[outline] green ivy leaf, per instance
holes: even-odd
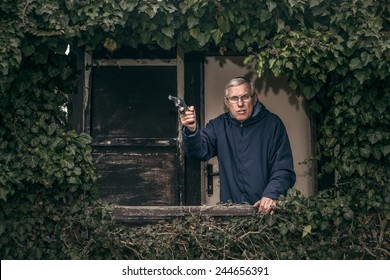
[[[42,71],[37,71],[33,73],[32,72],[31,79],[34,84],[35,84],[39,82],[41,79],[42,81],[43,75]]]
[[[191,28],[189,31],[191,36],[195,39],[197,39],[197,38],[200,33],[200,29],[198,28]]]
[[[48,60],[48,58],[47,53],[43,52],[36,52],[35,55],[35,59],[36,63],[41,64],[46,64]]]
[[[157,40],[160,47],[166,50],[170,50],[172,47],[172,40],[171,40],[165,36],[159,36]]]
[[[277,18],[276,21],[277,28],[277,32],[279,32],[283,30],[284,30],[285,24],[284,20],[283,20],[279,18]]]
[[[22,51],[23,55],[26,57],[30,56],[31,55],[35,52],[35,47],[30,45],[26,45],[28,46],[23,46]]]
[[[268,12],[272,12],[277,6],[277,4],[273,1],[269,1],[268,3],[267,1],[268,11]]]
[[[241,40],[237,39],[235,41],[235,45],[238,51],[241,52],[245,47],[245,42]]]
[[[162,33],[168,37],[172,39],[174,37],[175,31],[173,27],[165,27],[161,29]]]
[[[62,68],[60,75],[63,80],[65,80],[69,78],[73,73],[73,70],[72,69],[68,67],[63,67],[65,68]]]
[[[319,5],[320,4],[320,0],[310,0],[310,8],[312,8]]]
[[[210,33],[216,45],[218,45],[221,41],[223,34],[220,29],[215,29],[210,32]]]
[[[54,135],[52,134],[56,131],[57,125],[55,123],[51,123],[48,127],[47,131],[48,135]]]
[[[222,32],[224,33],[228,33],[230,30],[230,25],[228,20],[223,16],[219,16],[217,20],[218,25]]]
[[[378,131],[371,131],[367,133],[368,140],[369,140],[371,144],[374,144],[382,140],[382,134]]]
[[[37,159],[33,156],[29,156],[26,160],[27,161],[25,161],[28,166],[34,169],[36,166],[37,168],[38,163]]]
[[[373,147],[372,152],[373,155],[376,160],[380,160],[382,155],[382,151],[379,147],[375,146],[377,147]]]
[[[387,146],[384,146],[380,149],[382,149],[382,152],[384,156],[385,157],[390,154],[390,145],[385,145]]]
[[[369,52],[363,52],[361,55],[361,62],[362,62],[364,66],[366,66],[370,64],[371,64],[374,59],[374,56],[373,55],[368,53]]]
[[[193,17],[192,15],[188,17],[187,20],[187,25],[189,29],[191,29],[195,26],[199,24],[199,19],[194,17],[194,15]]]
[[[320,222],[320,227],[322,231],[328,228],[329,224],[329,222],[325,220],[324,220]]]
[[[312,226],[310,225],[308,225],[303,228],[302,237],[303,238],[309,234],[310,234],[312,230]]]
[[[125,11],[128,12],[132,12],[138,4],[138,1],[131,1],[125,0],[121,0],[119,3],[120,7]],[[66,3],[69,2],[68,0]]]
[[[286,235],[288,233],[288,229],[286,225],[287,224],[282,223],[278,225],[279,229],[279,230],[281,234],[282,235]]]
[[[267,21],[272,18],[272,13],[268,12],[270,11],[264,10],[260,10],[259,14],[260,22],[263,23]]]
[[[350,63],[349,65],[350,69],[351,70],[353,71],[354,70],[363,68],[363,64],[362,64],[360,59],[358,58],[353,58]]]
[[[356,167],[356,169],[361,177],[362,176],[365,174],[365,166],[361,164],[358,164]]]
[[[209,40],[211,37],[211,35],[207,33],[200,33],[199,35],[198,33],[197,41],[200,47],[204,47],[209,41]]]
[[[334,70],[335,70],[338,65],[336,61],[332,60],[327,60],[325,63],[325,65],[328,69],[329,72],[333,71]]]
[[[354,214],[353,211],[349,210],[343,213],[343,218],[348,221],[350,221],[354,218]]]
[[[10,191],[2,187],[0,187],[0,199],[4,201],[7,201],[7,195],[9,192]],[[1,236],[1,232],[0,234]]]
[[[366,159],[370,157],[371,151],[370,147],[367,146],[363,148],[358,149],[360,150],[360,155],[365,158],[366,158]]]
[[[315,96],[316,92],[313,87],[309,86],[304,86],[302,90],[304,95],[306,98],[306,99],[310,100],[311,99]]]
[[[314,112],[319,113],[323,110],[322,109],[321,103],[320,105],[317,101],[313,101],[309,103],[310,110],[311,108]]]
[[[76,185],[78,184],[78,182],[77,178],[73,177],[69,177],[68,179],[67,177],[67,181],[69,184]],[[75,188],[76,187],[72,187],[72,192],[76,191],[77,187]]]
[[[360,95],[356,95],[354,96],[348,100],[348,103],[353,106],[356,106],[359,101],[360,101],[361,97]]]
[[[287,61],[285,65],[286,68],[292,70],[294,69],[294,65],[291,61]]]
[[[371,77],[372,71],[369,69],[360,69],[362,70],[358,70],[354,71],[354,75],[357,80],[358,80],[360,84],[362,84],[366,81],[371,79]]]
[[[61,70],[59,68],[55,67],[53,67],[49,66],[48,71],[49,76],[51,77],[55,77],[55,76],[59,75]]]

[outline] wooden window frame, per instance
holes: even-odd
[[[91,133],[90,114],[90,109],[92,67],[97,66],[146,66],[150,65],[177,66],[177,95],[182,98],[186,99],[189,103],[202,109],[204,104],[203,87],[201,83],[204,78],[203,61],[204,53],[197,52],[190,54],[190,61],[186,63],[186,67],[184,67],[184,53],[179,47],[177,50],[177,59],[95,59],[90,55],[80,48],[71,49],[77,58],[77,68],[81,73],[75,81],[78,94],[70,97],[69,101],[73,106],[72,112],[69,116],[69,121],[73,128],[79,133],[84,132]],[[206,190],[201,190],[201,184],[200,175],[202,171],[200,161],[185,158],[181,146],[181,127],[178,121],[178,150],[181,166],[179,171],[183,175],[179,182],[182,192],[180,193],[182,204],[177,206],[129,206],[113,205],[113,220],[119,223],[146,223],[172,219],[182,217],[189,215],[196,215],[207,218],[213,217],[249,216],[256,214],[256,209],[249,205],[230,205],[202,206],[201,201],[202,193]],[[193,79],[201,81],[198,83],[192,83]],[[198,92],[199,98],[193,94],[193,92]],[[187,173],[186,168],[194,171]],[[183,190],[185,181],[188,186]],[[154,145],[152,139],[150,145]]]

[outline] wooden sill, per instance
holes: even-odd
[[[122,206],[118,205],[114,206],[113,217],[116,222],[123,223],[154,222],[187,216],[199,216],[207,218],[212,217],[250,216],[256,214],[256,209],[249,205],[241,204],[236,204],[234,205],[199,206]]]

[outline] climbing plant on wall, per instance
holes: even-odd
[[[67,97],[75,93],[74,81],[77,74],[73,53],[65,54],[67,45],[90,52],[102,45],[108,53],[114,53],[122,47],[157,46],[165,50],[180,46],[185,52],[218,49],[221,55],[231,52],[246,56],[246,63],[252,63],[260,76],[286,76],[292,89],[304,96],[318,120],[317,132],[318,136],[317,156],[327,160],[321,172],[337,172],[338,181],[331,191],[308,199],[290,195],[277,216],[264,218],[271,231],[278,231],[279,242],[271,241],[274,245],[316,236],[295,254],[285,245],[283,254],[275,255],[268,251],[261,255],[241,248],[247,255],[235,248],[231,252],[233,257],[308,258],[340,258],[352,249],[351,258],[389,258],[390,191],[389,186],[390,137],[389,124],[390,82],[390,6],[388,1],[346,0],[334,1],[312,0],[264,0],[250,1],[228,0],[93,0],[2,0],[0,5],[0,253],[2,258],[100,258],[125,257],[127,252],[132,252],[137,259],[143,251],[155,256],[174,258],[199,257],[221,258],[211,251],[192,252],[185,256],[179,254],[183,248],[173,246],[169,250],[161,244],[159,253],[144,250],[155,239],[146,226],[139,235],[104,221],[109,217],[107,205],[95,205],[94,166],[92,161],[89,134],[76,134],[66,122]],[[187,245],[195,241],[187,236],[195,234],[191,219],[191,227],[187,229],[167,223],[183,241]],[[340,249],[339,254],[317,253],[318,244],[332,244],[331,239]],[[122,237],[130,240],[144,237],[137,248],[126,242],[126,251],[115,242]],[[344,238],[342,244],[337,242],[336,233]],[[208,238],[198,239],[204,242],[218,242]],[[354,236],[349,243],[345,241],[347,235]],[[248,217],[248,225],[256,225]],[[285,221],[287,217],[294,225]]]

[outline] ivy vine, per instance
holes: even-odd
[[[127,258],[278,258],[389,258],[390,185],[389,180],[390,144],[389,117],[390,95],[390,6],[388,1],[358,0],[327,1],[323,0],[272,0],[250,1],[228,0],[25,0],[2,0],[0,7],[0,257],[4,258]],[[221,54],[236,53],[246,56],[245,62],[253,64],[259,76],[286,76],[291,88],[305,97],[312,111],[316,113],[318,138],[317,147],[318,157],[326,160],[324,168],[320,173],[335,172],[338,176],[337,184],[330,190],[310,199],[291,194],[284,199],[276,216],[252,217],[222,221],[205,221],[192,218],[155,225],[167,238],[156,239],[149,225],[137,230],[114,224],[110,219],[110,207],[96,199],[95,174],[89,135],[76,133],[68,126],[63,108],[67,106],[67,96],[75,93],[73,82],[77,75],[73,54],[64,55],[68,44],[90,52],[103,45],[109,55],[124,46],[135,48],[153,45],[167,50],[179,46],[186,52],[218,49]],[[265,248],[257,251],[249,247],[260,243],[277,248],[276,252]],[[254,232],[270,232],[272,240]],[[172,239],[181,241],[172,245]],[[318,249],[322,244],[327,250]]]

